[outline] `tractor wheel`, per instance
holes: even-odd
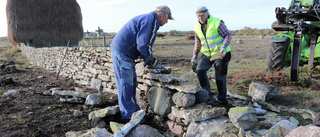
[[[273,42],[270,46],[267,55],[267,63],[266,63],[268,70],[274,71],[278,71],[284,68],[289,66],[290,62],[285,62],[285,58],[286,50],[287,50],[290,43],[290,39],[286,40],[288,41],[282,42]]]

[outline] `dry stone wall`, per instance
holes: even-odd
[[[74,79],[76,83],[94,88],[96,88],[101,91],[106,92],[116,93],[116,82],[113,70],[110,47],[67,47],[60,47],[38,48],[31,47],[21,44],[21,49],[22,51],[30,61],[32,65],[33,64],[54,72],[58,72],[61,64],[61,69],[59,75],[59,77],[63,76],[72,79]]]

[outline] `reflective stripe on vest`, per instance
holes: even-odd
[[[207,56],[211,57],[212,56],[219,51],[220,51],[220,47],[223,43],[224,39],[223,37],[219,35],[218,30],[220,25],[221,19],[212,17],[210,16],[207,21],[206,37],[204,36],[202,31],[201,29],[201,25],[199,22],[195,25],[194,30],[201,41],[201,45],[202,45],[200,52],[201,52]],[[231,51],[230,46],[227,46],[226,51],[227,52]],[[210,54],[211,52],[211,56]]]

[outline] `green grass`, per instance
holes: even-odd
[[[10,45],[6,43],[0,42],[0,45],[4,48],[1,48],[0,53],[0,63],[8,62],[13,61],[15,62],[17,67],[24,68],[28,68],[30,66],[29,59],[24,56],[21,52],[21,49],[19,47],[13,46]]]

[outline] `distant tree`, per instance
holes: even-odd
[[[176,30],[170,30],[168,33],[169,36],[176,36],[180,33]]]
[[[156,36],[161,38],[162,39],[163,39],[165,35],[162,33],[157,33]]]

